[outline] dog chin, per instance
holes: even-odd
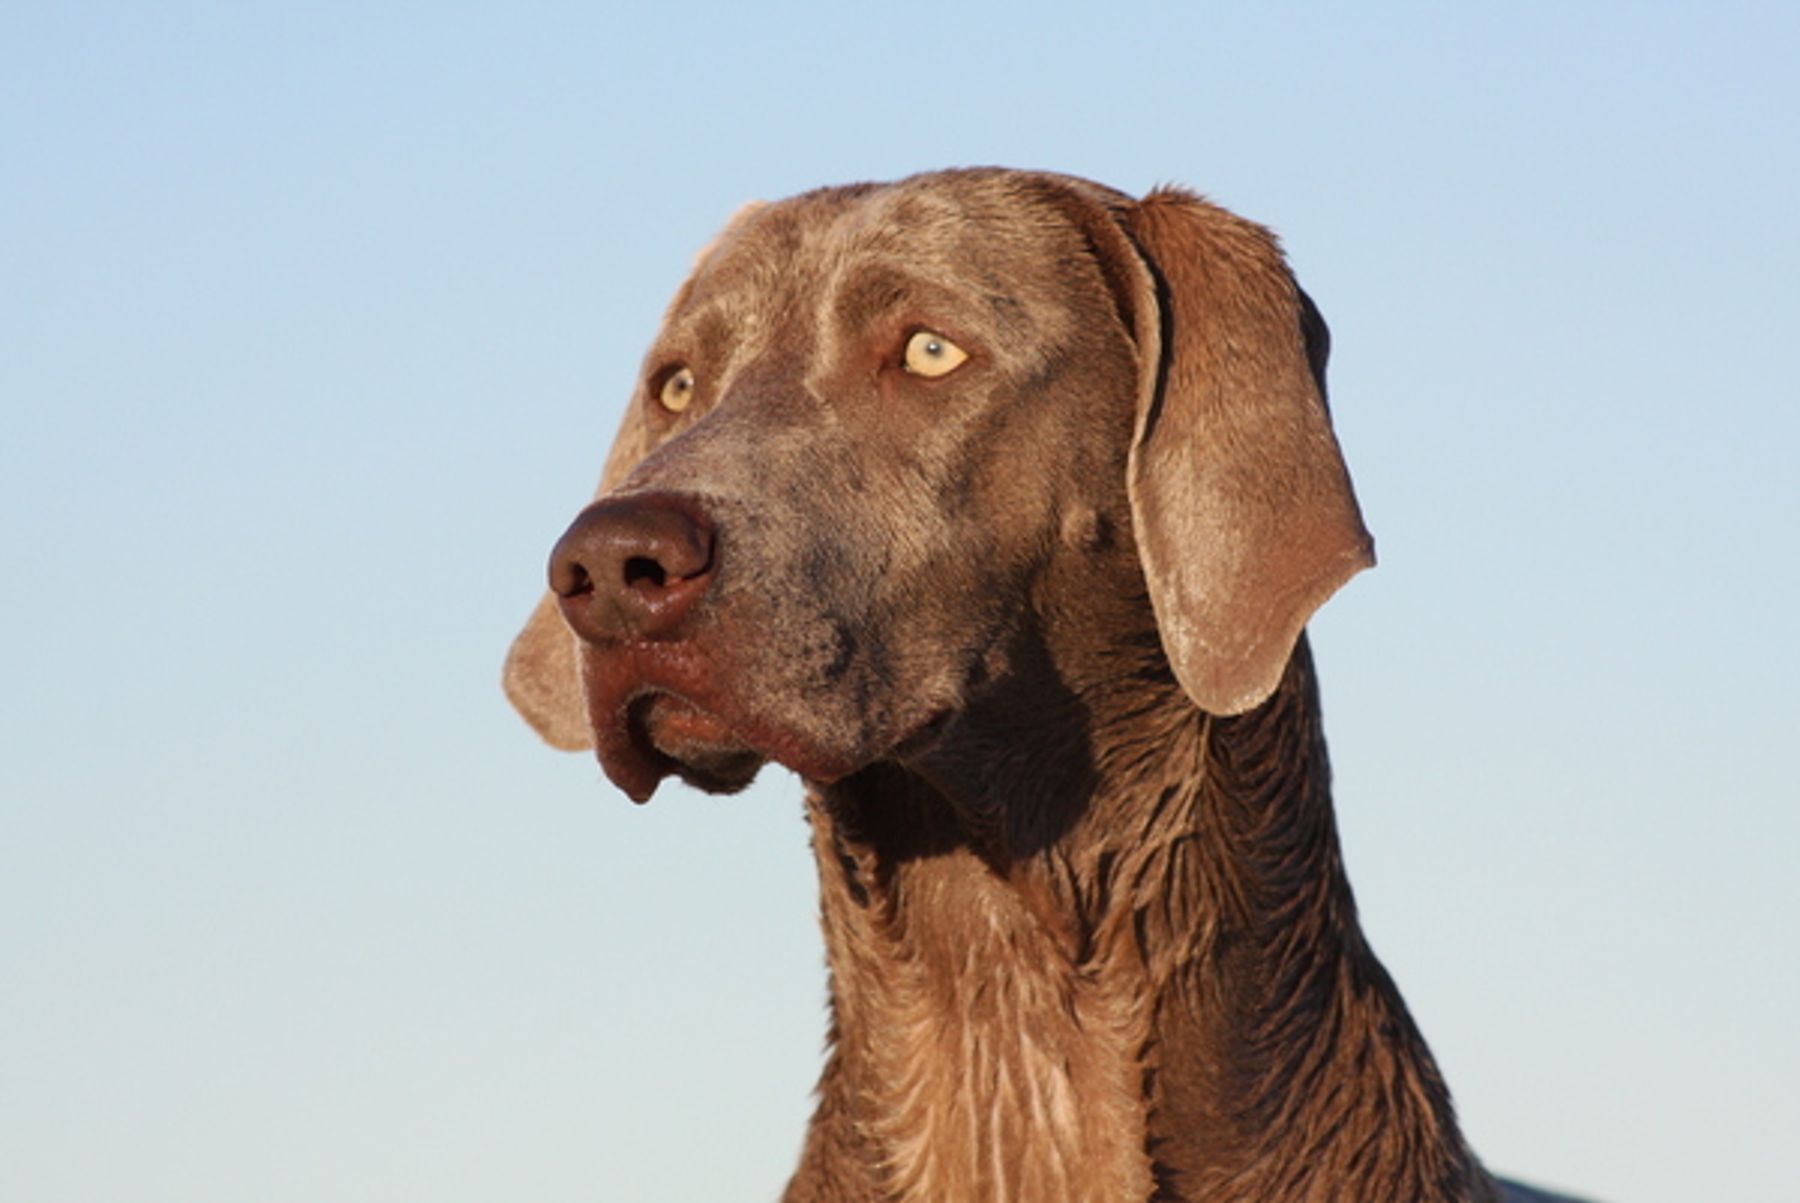
[[[631,701],[621,712],[594,715],[595,747],[603,770],[612,781],[638,803],[648,801],[663,778],[674,775],[693,787],[712,793],[734,793],[748,786],[768,758],[745,742],[721,719],[670,693],[648,692]]]
[[[779,763],[815,786],[826,786],[865,766],[875,757],[859,740],[845,746],[796,729],[717,694],[710,683],[711,666],[688,648],[649,647],[584,651],[584,687],[596,754],[608,778],[636,802],[646,802],[666,776],[675,776],[706,792],[731,793],[747,787],[765,763]]]
[[[738,792],[749,785],[766,762],[765,756],[742,742],[728,726],[718,718],[666,693],[645,697],[628,721],[639,728],[645,743],[668,762],[668,770],[693,787],[712,793],[726,794]]]

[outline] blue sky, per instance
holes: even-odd
[[[1496,1168],[1619,1201],[1800,1198],[1791,1142],[1800,1124],[1800,787],[1796,787],[1800,493],[1791,348],[1800,311],[1800,12],[1791,5],[1239,6],[909,6],[239,5],[13,4],[0,13],[0,732],[0,1197],[34,1201],[773,1199],[797,1151],[822,1036],[822,974],[796,784],[775,771],[732,800],[669,790],[636,809],[585,760],[540,748],[497,693],[499,656],[539,590],[546,549],[590,490],[644,342],[695,250],[743,200],[971,162],[1055,168],[1135,191],[1177,180],[1275,228],[1334,329],[1333,413],[1382,557],[1314,622],[1348,860],[1369,930],[1444,1064],[1472,1139]]]

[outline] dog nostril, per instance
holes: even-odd
[[[560,566],[560,570],[553,572],[552,587],[559,596],[571,598],[592,593],[594,589],[593,581],[585,567],[578,562],[570,561]]]
[[[627,586],[635,588],[663,588],[667,583],[667,573],[661,564],[654,559],[647,557],[629,557],[624,564],[624,581]]]

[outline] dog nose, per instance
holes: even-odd
[[[667,495],[648,494],[598,501],[583,511],[556,544],[550,559],[549,582],[567,622],[580,638],[596,644],[634,638],[667,638],[674,634],[711,581],[715,551],[715,530],[696,508]]]

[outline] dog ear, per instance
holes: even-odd
[[[1313,611],[1354,573],[1374,563],[1374,554],[1324,404],[1323,368],[1328,339],[1323,321],[1294,283],[1273,234],[1185,192],[1165,188],[1115,212],[1148,266],[1155,304],[1131,306],[1143,367],[1127,484],[1138,548],[1165,650],[1181,685],[1202,708],[1217,714],[1237,714],[1261,704],[1277,687],[1298,636]]]
[[[507,698],[535,731],[552,747],[573,752],[593,747],[580,672],[578,640],[564,622],[555,595],[545,592],[510,648],[504,664],[502,682]],[[649,432],[639,405],[630,403],[611,449],[596,497],[615,487],[649,451]]]
[[[504,661],[502,685],[511,704],[546,742],[559,750],[576,751],[593,747],[586,713],[575,638],[563,620],[553,594],[546,592],[513,642]]]

